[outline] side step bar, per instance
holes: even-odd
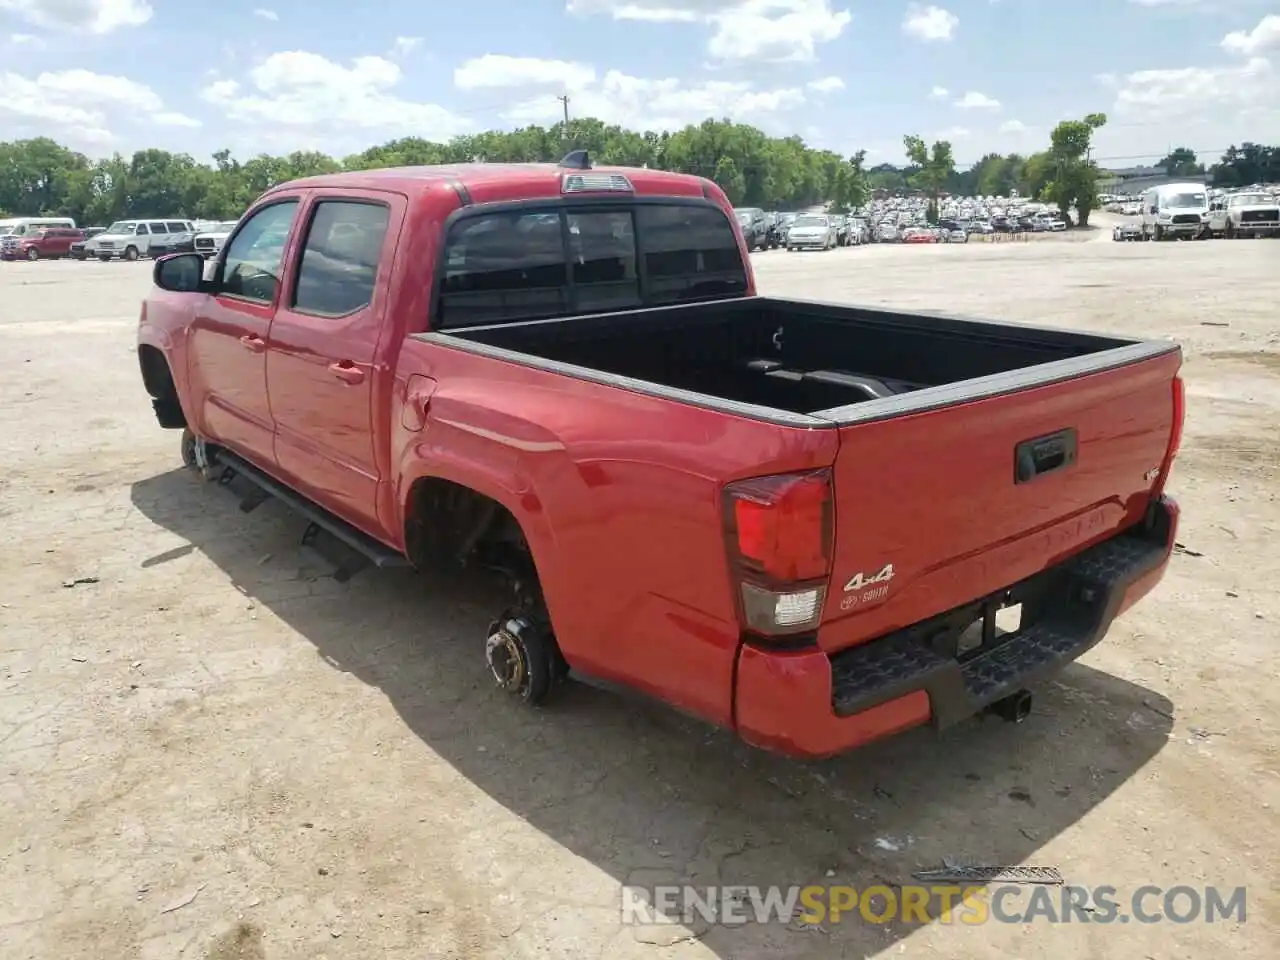
[[[242,477],[258,487],[263,494],[279,500],[309,521],[308,527],[303,536],[303,546],[313,546],[319,531],[324,531],[378,568],[409,568],[411,564],[407,557],[366,534],[307,498],[278,482],[233,453],[218,448],[211,456],[212,463],[224,469],[218,483],[226,486],[236,477]],[[248,512],[265,500],[265,496],[250,495],[242,500],[241,509]],[[346,580],[355,571],[340,567],[339,574],[335,574],[335,579]]]

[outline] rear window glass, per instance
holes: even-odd
[[[734,226],[719,208],[700,205],[657,204],[630,207],[501,212],[462,219],[449,230],[437,320],[438,326],[459,326],[597,312],[682,302],[703,297],[742,294],[748,286]]]

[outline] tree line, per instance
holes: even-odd
[[[571,149],[586,148],[597,163],[657,168],[701,175],[718,182],[735,205],[787,210],[829,200],[838,210],[861,206],[876,194],[920,191],[935,199],[941,194],[1008,195],[1014,190],[1074,210],[1082,224],[1093,207],[1098,167],[1088,159],[1092,134],[1107,121],[1100,113],[1062,122],[1053,130],[1047,150],[1027,156],[988,154],[968,169],[957,170],[950,142],[927,144],[918,135],[904,138],[904,164],[867,167],[865,150],[849,156],[807,146],[800,137],[773,137],[749,125],[711,119],[675,132],[639,132],[587,118],[552,126],[488,132],[440,143],[418,138],[397,139],[342,159],[304,150],[283,156],[261,155],[242,161],[221,149],[205,164],[187,154],[151,149],[94,160],[44,137],[0,144],[0,214],[11,216],[66,215],[88,225],[134,216],[178,216],[213,219],[236,219],[264,190],[287,180],[335,171],[476,161],[502,162],[557,161]],[[1247,144],[1230,150],[1208,173],[1214,182],[1241,183],[1280,178],[1280,149]],[[1171,164],[1186,163],[1184,154],[1174,150],[1166,160]]]

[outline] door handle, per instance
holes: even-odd
[[[365,374],[363,370],[350,361],[337,361],[330,364],[328,368],[337,378],[349,384],[358,384],[364,382]]]
[[[256,353],[260,353],[264,351],[266,347],[266,343],[262,338],[252,335],[246,335],[239,338],[240,343],[250,350]]]

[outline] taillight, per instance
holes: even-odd
[[[753,632],[774,636],[796,633],[812,628],[820,617],[831,564],[833,533],[831,473],[827,470],[753,478],[729,484],[723,493],[727,545],[738,588],[744,626]]]
[[[1152,494],[1156,496],[1162,495],[1176,455],[1179,451],[1183,436],[1185,421],[1185,384],[1180,376],[1175,375],[1172,382],[1172,423],[1169,441],[1159,476],[1153,487]]]

